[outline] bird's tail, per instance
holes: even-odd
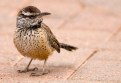
[[[71,51],[78,49],[77,47],[69,45],[62,43],[60,43],[60,47],[66,50]]]

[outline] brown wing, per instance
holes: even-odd
[[[50,46],[54,48],[59,54],[60,52],[60,45],[58,41],[53,34],[48,26],[43,23],[42,22],[42,27],[43,27],[45,31],[46,29],[48,39]]]

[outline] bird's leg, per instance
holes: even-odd
[[[37,67],[30,69],[29,68],[30,65],[33,59],[32,58],[29,62],[29,63],[25,69],[23,70],[18,70],[19,73],[26,73],[26,72],[38,70],[38,68]]]
[[[46,60],[44,60],[44,66],[43,64],[42,72],[38,73],[31,73],[31,76],[39,76],[43,75],[48,74],[49,71],[47,71],[45,70],[46,66]]]
[[[46,70],[46,61],[45,59],[44,64],[42,70],[42,75],[47,74],[48,74],[48,72],[50,71]]]

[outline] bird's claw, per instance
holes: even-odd
[[[39,69],[36,67],[35,68],[29,69],[27,68],[23,70],[18,70],[18,73],[25,73],[31,71],[35,71]]]

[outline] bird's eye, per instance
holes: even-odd
[[[21,14],[22,17],[27,18],[33,19],[37,17],[37,15],[27,15]]]
[[[36,16],[32,15],[28,17],[32,19],[36,18]]]

